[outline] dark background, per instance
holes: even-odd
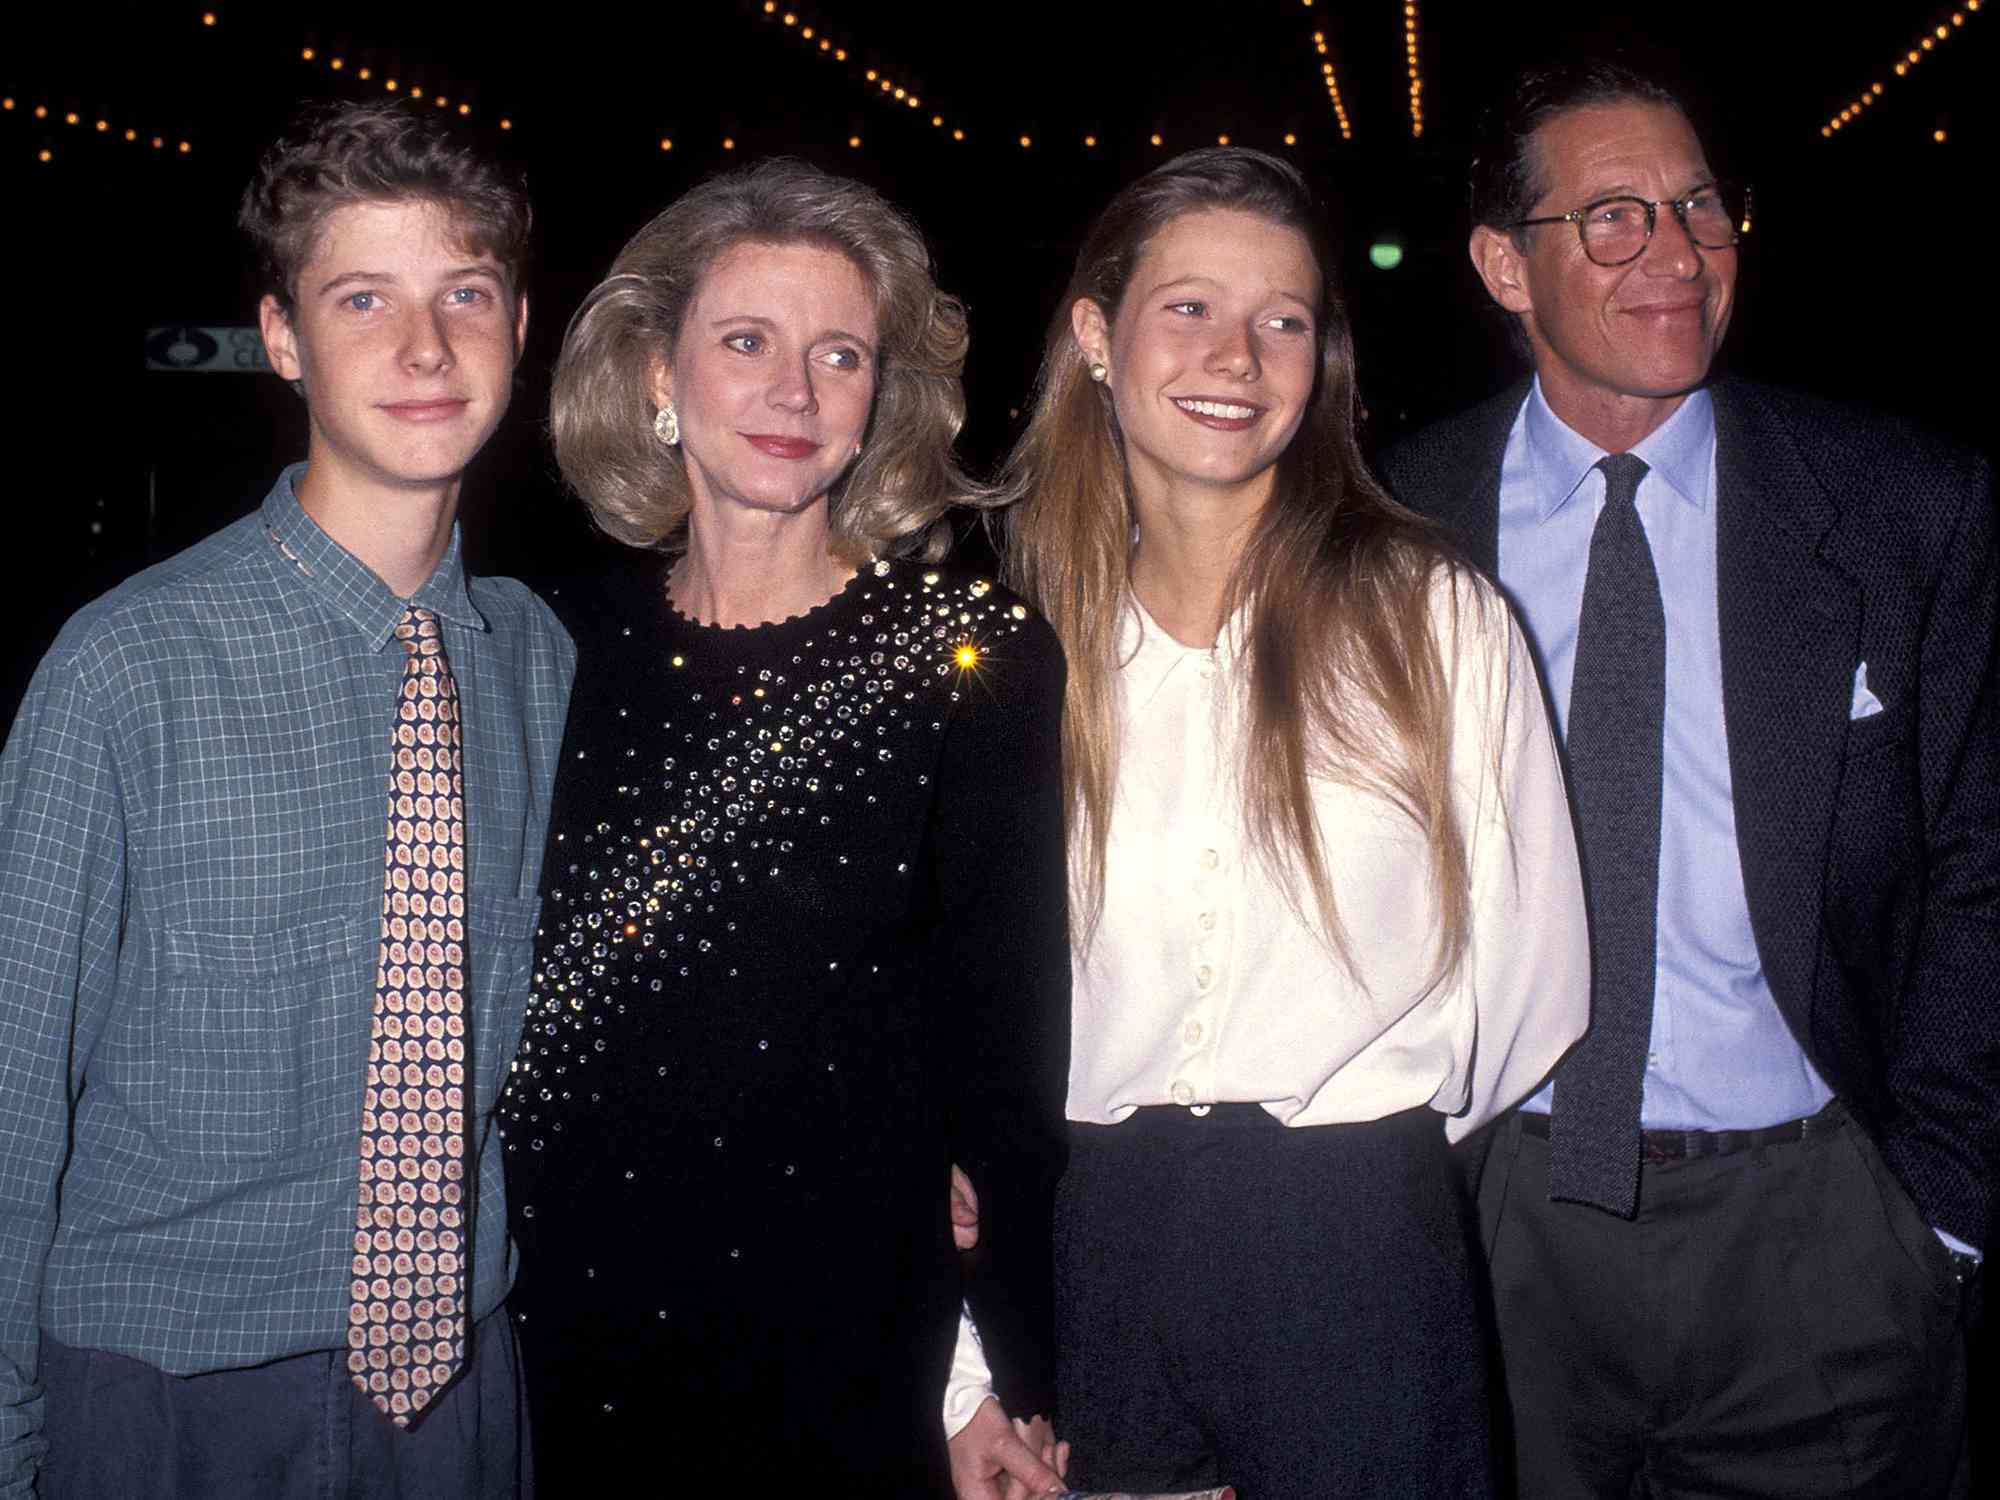
[[[1722,169],[1751,180],[1756,198],[1727,363],[1756,375],[1898,409],[1990,449],[1989,379],[1959,350],[1989,347],[1993,241],[1987,229],[1997,0],[1946,5],[1898,0],[1844,6],[1705,0],[1641,7],[1419,0],[1416,15],[1425,131],[1411,134],[1403,0],[1251,0],[1198,4],[833,0],[767,14],[762,0],[507,8],[380,4],[125,3],[38,6],[0,41],[0,175],[11,398],[11,544],[0,552],[0,714],[7,715],[55,625],[84,598],[247,510],[305,444],[303,407],[274,377],[146,370],[148,329],[255,321],[234,206],[261,149],[304,98],[379,96],[388,77],[421,89],[524,166],[539,210],[532,324],[513,411],[468,480],[468,538],[479,566],[536,577],[577,567],[596,544],[554,477],[543,429],[549,370],[568,314],[634,228],[702,175],[769,153],[790,152],[874,182],[916,215],[932,239],[943,283],[969,301],[974,335],[964,449],[989,464],[1010,442],[1080,229],[1120,184],[1174,153],[1219,137],[1291,155],[1320,183],[1344,234],[1371,440],[1379,441],[1493,391],[1516,367],[1464,254],[1467,138],[1483,101],[1516,59],[1611,42],[1679,69]],[[1820,126],[1877,81],[1885,91],[1855,123],[1826,138]],[[1950,34],[1901,79],[1892,64],[1940,24]],[[1393,234],[1406,252],[1394,272],[1371,267],[1367,246]],[[1343,140],[1321,78],[1331,61],[1353,134]],[[871,67],[923,102],[915,109],[865,80]]]
[[[536,578],[585,566],[597,544],[555,479],[543,432],[549,370],[568,314],[634,228],[704,174],[767,154],[789,152],[872,181],[913,212],[931,236],[943,283],[969,302],[974,330],[965,449],[977,465],[994,461],[1016,432],[1047,322],[1083,225],[1119,185],[1168,156],[1219,137],[1292,155],[1321,185],[1343,232],[1372,442],[1487,395],[1517,368],[1464,256],[1467,138],[1485,97],[1517,60],[1611,42],[1672,65],[1687,82],[1717,166],[1754,184],[1754,217],[1726,363],[1746,373],[1900,411],[1990,451],[1993,125],[1998,0],[1884,0],[1848,5],[1707,0],[1641,6],[1420,0],[1415,9],[1425,130],[1411,133],[1403,0],[1217,0],[1196,4],[823,0],[766,15],[763,0],[548,5],[51,3],[9,18],[0,37],[0,247],[10,399],[6,543],[0,547],[0,719],[66,613],[119,578],[247,511],[306,442],[303,406],[275,377],[146,370],[147,330],[255,321],[233,212],[259,151],[305,98],[379,96],[387,77],[434,97],[527,169],[539,211],[532,324],[513,411],[467,482],[467,534],[478,566]],[[1367,247],[1391,235],[1406,251],[1397,270],[1374,270]],[[1321,78],[1332,62],[1353,138],[1343,140]],[[1867,90],[1875,101],[1830,137],[1821,127]],[[1893,65],[1914,47],[1922,61],[1899,78]]]

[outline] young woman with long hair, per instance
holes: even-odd
[[[1557,756],[1530,658],[1501,598],[1370,477],[1356,443],[1354,357],[1333,254],[1304,178],[1288,164],[1251,150],[1213,149],[1183,155],[1124,189],[1091,227],[1050,330],[1033,415],[1010,461],[1009,579],[1053,624],[1069,660],[1063,735],[1074,953],[1070,1163],[1057,1204],[1059,1411],[1079,1486],[1168,1489],[1231,1480],[1256,1500],[1485,1494],[1491,1487],[1488,1386],[1465,1223],[1447,1146],[1530,1092],[1584,1028],[1588,967],[1580,880]]]

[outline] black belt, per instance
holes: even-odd
[[[1755,1147],[1799,1142],[1825,1133],[1845,1120],[1845,1111],[1835,1099],[1814,1115],[1754,1130],[1643,1130],[1642,1134],[1642,1163],[1657,1164],[1731,1154]],[[1550,1115],[1523,1110],[1518,1115],[1522,1132],[1546,1140],[1550,1133]]]

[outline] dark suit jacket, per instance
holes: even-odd
[[[2000,716],[1995,677],[1996,565],[1991,482],[1983,459],[1897,422],[1746,382],[1716,383],[1718,580],[1724,706],[1738,845],[1753,930],[1771,993],[1803,1050],[1871,1136],[1931,1224],[1989,1249],[2000,1161]],[[1480,567],[1496,572],[1499,486],[1505,445],[1526,386],[1420,433],[1386,457],[1387,480],[1403,502],[1445,524]],[[1882,713],[1850,720],[1856,666],[1863,662]]]

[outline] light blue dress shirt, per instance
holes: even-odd
[[[1813,1114],[1833,1095],[1794,1039],[1766,984],[1750,921],[1736,840],[1722,688],[1717,589],[1714,412],[1708,392],[1698,391],[1663,425],[1630,451],[1650,465],[1635,499],[1661,584],[1666,630],[1663,796],[1653,1019],[1643,1091],[1642,1125],[1662,1129],[1754,1129]],[[1498,568],[1535,649],[1559,730],[1565,732],[1591,535],[1605,496],[1605,476],[1593,467],[1606,453],[1563,423],[1548,406],[1536,381],[1509,436],[1500,486]],[[1551,1082],[1522,1107],[1547,1112],[1556,1086]]]

